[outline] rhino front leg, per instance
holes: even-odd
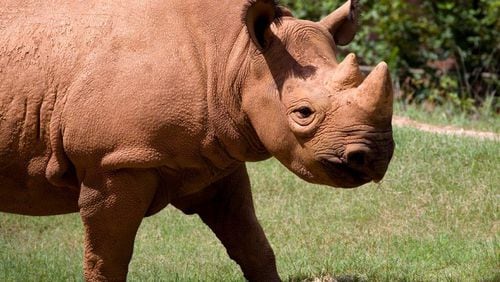
[[[258,221],[255,214],[249,180],[246,168],[243,164],[236,172],[214,184],[217,191],[215,197],[208,202],[201,206],[197,212],[201,218],[212,230],[223,244],[228,252],[229,256],[239,264],[246,278],[250,281],[280,281],[276,268],[275,258],[274,254]]]
[[[117,172],[104,173],[87,171],[83,182],[79,202],[80,212],[85,230],[84,275],[86,281],[125,281],[128,270],[128,265],[132,255],[135,236],[139,226],[153,198],[158,182],[155,174],[146,170],[121,170]]]

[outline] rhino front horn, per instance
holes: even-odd
[[[362,83],[358,88],[357,98],[358,104],[367,112],[372,114],[375,119],[384,120],[390,120],[393,112],[393,92],[391,79],[386,62],[380,62]]]

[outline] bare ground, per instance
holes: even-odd
[[[394,116],[392,125],[399,127],[409,127],[417,129],[421,131],[435,133],[440,134],[451,135],[466,136],[481,139],[489,140],[500,141],[500,134],[492,132],[478,131],[472,130],[468,130],[451,126],[440,126],[422,123],[412,120],[406,117]]]

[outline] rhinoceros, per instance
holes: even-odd
[[[336,59],[336,45],[347,45],[356,34],[357,1],[349,1],[318,22],[295,19],[290,11],[273,0],[231,0],[217,1],[182,0],[108,1],[99,0],[77,1],[5,0],[0,8],[0,211],[35,216],[80,212],[85,231],[83,275],[87,281],[117,281],[126,279],[136,233],[143,218],[154,214],[170,204],[188,214],[196,214],[208,225],[225,247],[229,256],[239,264],[245,277],[252,281],[279,281],[273,252],[256,218],[245,163],[264,160],[273,157],[305,181],[336,187],[350,188],[383,179],[394,150],[391,124],[393,95],[388,67],[383,61],[366,77],[361,73],[354,54],[347,55],[340,64]]]

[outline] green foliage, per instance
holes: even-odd
[[[362,64],[373,65],[384,59],[392,70],[396,86],[400,87],[402,98],[408,102],[428,102],[438,104],[450,103],[460,109],[467,111],[471,111],[488,99],[493,99],[492,111],[499,113],[500,105],[497,97],[500,87],[498,77],[500,62],[500,22],[498,18],[500,11],[500,0],[445,0],[437,1],[415,0],[361,0],[362,11],[360,21],[360,29],[355,41],[342,50],[344,54],[348,52],[356,52]],[[345,1],[335,0],[286,0],[281,2],[290,7],[297,17],[318,20],[338,7]]]

